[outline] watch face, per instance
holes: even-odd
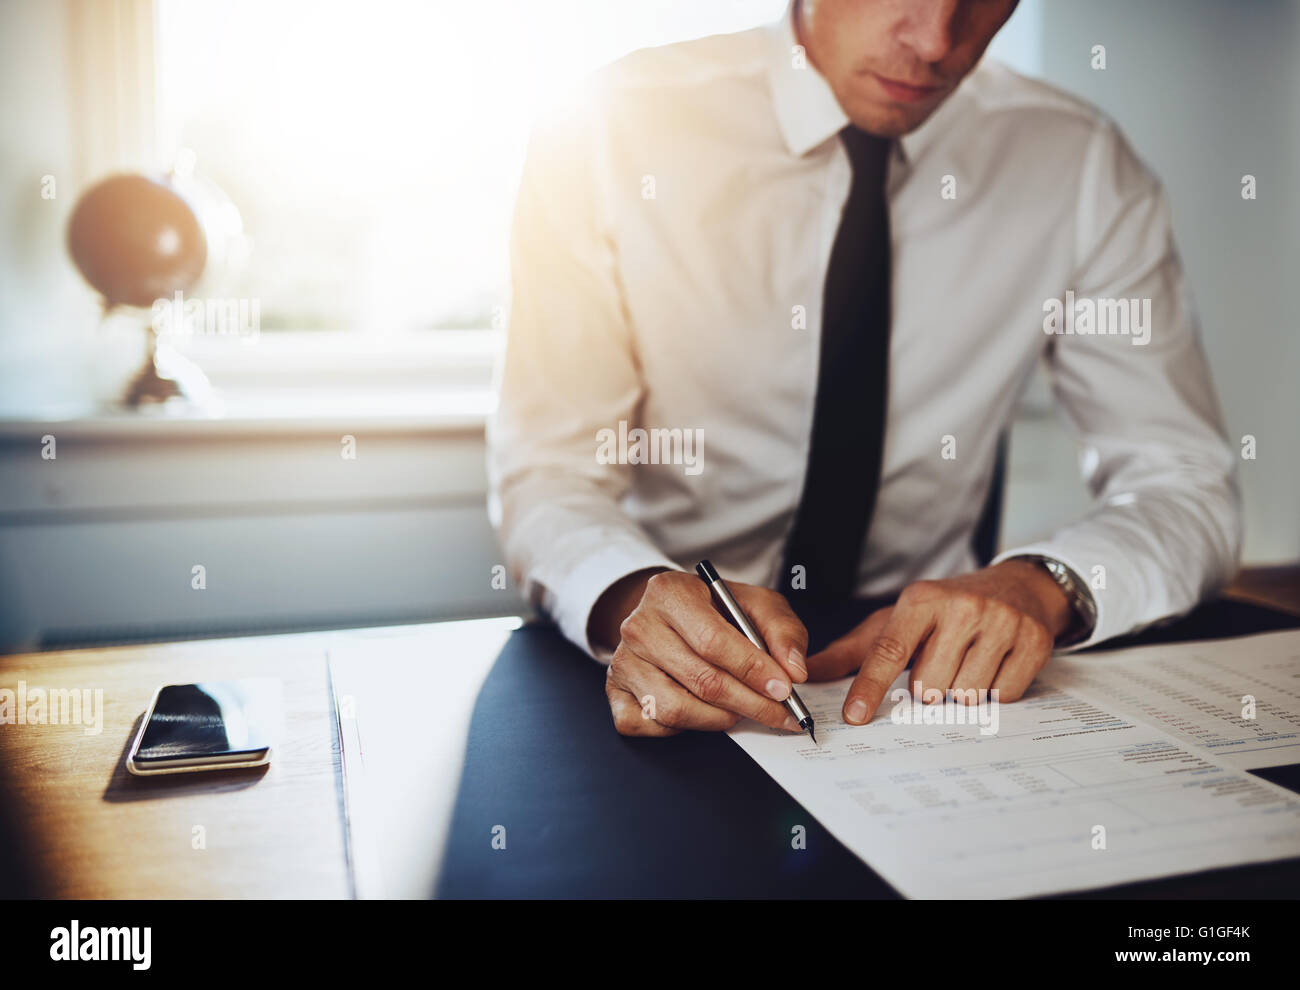
[[[1080,627],[1081,638],[1085,637],[1090,634],[1095,623],[1095,605],[1090,594],[1075,577],[1072,572],[1065,570],[1060,580],[1061,586],[1066,592],[1070,602],[1071,608],[1076,617],[1076,625]]]

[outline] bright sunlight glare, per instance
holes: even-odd
[[[785,0],[478,0],[455,2],[232,0],[161,0],[159,7],[159,126],[161,147],[173,155],[192,148],[197,171],[222,187],[242,212],[252,251],[233,293],[262,299],[262,329],[339,329],[386,333],[418,329],[486,326],[507,300],[507,242],[512,204],[530,123],[545,104],[600,65],[638,48],[749,27],[780,17]]]

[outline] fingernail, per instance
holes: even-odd
[[[854,724],[860,724],[866,721],[868,714],[868,707],[866,702],[861,699],[855,699],[845,710],[845,720]]]
[[[782,681],[773,677],[766,683],[765,688],[767,694],[776,701],[783,701],[789,696],[790,688]]]
[[[797,648],[792,648],[789,652],[787,658],[787,664],[796,670],[803,676],[807,677],[807,670],[803,655]]]
[[[782,726],[788,731],[795,732],[801,731],[797,722],[791,717],[787,716]]]

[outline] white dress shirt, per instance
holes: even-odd
[[[849,123],[823,77],[798,59],[789,15],[773,26],[637,52],[604,69],[533,132],[518,198],[512,241],[513,298],[498,413],[489,428],[490,509],[513,575],[570,639],[596,656],[587,636],[588,615],[602,591],[627,574],[652,566],[685,567],[708,556],[726,578],[781,588],[780,556],[802,490],[814,407],[824,278],[851,172],[838,132]],[[1072,97],[985,59],[921,127],[897,141],[887,176],[892,245],[892,318],[887,427],[880,490],[860,563],[860,595],[893,594],[913,580],[953,576],[977,567],[970,541],[991,481],[996,446],[1038,361],[1046,362],[1058,403],[1083,444],[1082,474],[1098,501],[1094,510],[1044,541],[999,555],[1040,554],[1062,561],[1090,585],[1099,612],[1088,645],[1187,610],[1232,575],[1241,537],[1234,448],[1227,444],[1160,187],[1108,119]],[[1079,300],[1150,299],[1148,333],[1048,334],[1044,325],[1053,299],[1073,314]],[[695,461],[608,464],[621,423],[704,439]]]

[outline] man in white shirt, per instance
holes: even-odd
[[[793,729],[781,703],[796,683],[857,673],[842,710],[848,723],[867,722],[909,660],[913,690],[996,690],[1004,702],[1020,697],[1054,650],[1094,644],[1189,609],[1232,575],[1241,536],[1234,452],[1226,441],[1159,186],[1108,120],[1080,101],[979,58],[1015,6],[1014,0],[798,0],[775,26],[638,52],[605,69],[532,135],[512,235],[513,305],[499,411],[490,431],[491,510],[515,577],[572,641],[609,664],[606,688],[616,729],[631,736],[729,728],[743,717]],[[1047,365],[1060,406],[1077,432],[1096,509],[1039,544],[1011,549],[981,568],[970,541],[990,485],[997,447],[1034,366]],[[786,599],[798,595],[900,596],[825,650],[806,658],[807,634]],[[713,609],[707,588],[688,568],[709,556],[761,631],[771,656],[758,652]]]

